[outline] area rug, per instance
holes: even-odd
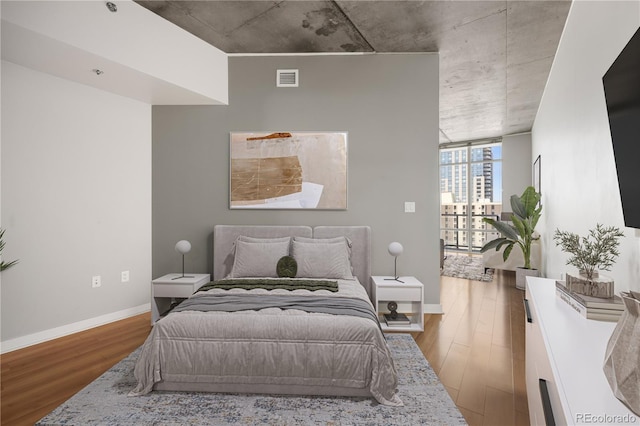
[[[463,278],[471,280],[490,282],[493,280],[493,276],[494,270],[489,268],[485,274],[482,262],[482,256],[477,255],[459,254],[455,254],[449,253],[445,259],[441,275],[453,277]]]
[[[282,425],[387,425],[391,424],[424,425],[464,425],[466,422],[413,339],[409,334],[388,334],[387,338],[399,376],[399,395],[404,403],[403,407],[382,406],[370,398],[258,395],[155,391],[143,397],[131,397],[126,395],[136,385],[133,370],[140,348],[105,373],[51,413],[39,421],[37,425],[195,425],[252,425],[259,424]]]

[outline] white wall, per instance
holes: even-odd
[[[4,351],[90,326],[149,309],[151,269],[151,106],[132,100],[35,71],[7,62],[2,62],[2,227],[6,228],[4,258],[21,260],[16,266],[2,273],[1,304],[1,337]],[[93,274],[102,276],[102,286],[95,289],[90,285]],[[120,272],[130,270],[130,283],[120,283]]]
[[[521,195],[526,188],[532,184],[531,133],[506,136],[502,138],[503,169],[502,178],[502,193],[503,211],[511,211],[510,204],[510,197],[514,194]]]
[[[539,227],[543,237],[543,275],[552,278],[560,278],[565,272],[575,272],[575,268],[565,264],[568,256],[556,247],[552,237],[556,228],[584,235],[598,223],[617,226],[625,230],[626,237],[621,241],[621,254],[609,275],[615,279],[617,292],[629,289],[640,290],[640,240],[632,228],[624,228],[622,212],[602,81],[603,75],[640,25],[640,1],[596,1],[574,0],[567,21],[532,132],[532,157],[542,155],[542,199],[544,215]]]
[[[152,104],[199,104],[212,105],[228,103],[228,87],[227,54],[131,0],[116,0],[118,10],[115,14],[108,10],[105,1],[4,1],[0,4],[2,11],[2,59],[57,76]],[[98,77],[90,71],[96,68],[105,72]]]

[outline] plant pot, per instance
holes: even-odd
[[[583,277],[587,277],[587,272],[584,270],[580,269],[579,272],[579,276]],[[593,279],[594,278],[598,278],[599,276],[599,272],[598,270],[594,270],[592,274]]]
[[[519,266],[516,270],[516,288],[523,290],[527,289],[526,288],[526,277],[528,276],[539,277],[539,269],[526,269]]]
[[[614,281],[610,277],[602,276],[595,276],[591,279],[585,276],[581,275],[577,277],[567,274],[566,279],[566,286],[570,291],[588,296],[603,298],[610,298],[614,296]]]

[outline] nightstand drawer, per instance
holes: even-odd
[[[377,287],[377,299],[380,300],[407,301],[421,300],[421,289],[414,287],[404,287],[400,286],[386,287]]]
[[[393,277],[385,276],[372,276],[371,279],[373,285],[374,305],[375,309],[380,321],[381,329],[385,332],[424,332],[423,284],[414,277],[408,276]],[[406,314],[412,323],[400,326],[397,325],[389,326],[386,321],[383,314],[389,312],[388,304],[391,300],[398,304],[397,312]]]
[[[153,297],[167,297],[188,298],[193,294],[194,290],[193,285],[177,284],[153,284]]]

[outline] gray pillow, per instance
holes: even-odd
[[[254,242],[236,241],[236,247],[233,267],[229,277],[234,278],[259,277],[277,277],[277,273],[276,266],[279,259],[289,254],[289,238],[285,241],[277,242]]]
[[[291,237],[285,236],[287,237],[276,237],[262,238],[246,236],[241,235],[240,237],[239,235],[236,241],[250,242],[257,243],[264,243],[283,242],[285,241],[290,243]]]
[[[308,243],[322,244],[331,243],[346,243],[347,247],[351,273],[353,274],[353,266],[351,265],[352,249],[353,244],[351,240],[346,236],[342,236],[326,238],[316,238],[302,237],[294,236],[293,241]]]
[[[352,242],[349,238],[345,236],[341,236],[329,238],[319,238],[299,237],[297,236],[292,239],[296,241],[308,243],[317,243],[321,244],[332,243],[336,243],[345,242],[347,245],[349,256],[351,256]]]
[[[345,241],[330,243],[304,242],[294,239],[292,247],[292,254],[298,265],[297,278],[319,278],[342,279],[353,279],[349,257],[348,248]]]

